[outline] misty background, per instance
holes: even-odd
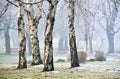
[[[99,50],[104,51],[106,54],[108,51],[108,41],[106,33],[107,32],[103,29],[107,27],[106,24],[107,23],[106,18],[110,13],[109,12],[109,6],[105,0],[82,0],[81,2],[78,0],[77,2],[76,0],[75,11],[75,24],[74,22],[75,27],[76,41],[78,50],[84,50],[84,45],[85,35],[87,31],[87,35],[92,34],[92,48],[93,52]],[[9,6],[6,12],[3,16],[0,17],[0,53],[6,53],[6,47],[9,43],[9,42],[6,41],[10,39],[10,47],[10,48],[14,48],[18,49],[19,47],[18,35],[17,26],[17,8],[9,4]],[[55,21],[53,33],[53,42],[54,50],[63,51],[69,51],[68,30],[68,23],[67,6],[67,2],[63,0],[59,0],[56,13]],[[44,33],[46,24],[46,20],[48,5],[47,1],[44,1],[43,6],[42,17],[39,22],[38,30],[39,44],[41,51],[44,49]],[[120,26],[120,8],[118,8],[117,11],[117,15],[115,19],[114,27],[114,31],[118,31],[117,32],[114,36],[114,44],[115,52],[119,52],[120,54],[120,30],[119,32]],[[1,13],[4,7],[7,3],[5,0],[0,0],[0,11]],[[88,52],[90,52],[89,39],[88,41],[87,48]],[[114,6],[112,2],[111,1],[110,6],[112,12],[113,8],[112,7]],[[27,54],[29,51],[27,48]],[[27,33],[27,29],[26,27],[26,31]],[[27,45],[27,47],[30,46],[28,45]],[[26,43],[28,44],[28,42]],[[14,52],[14,49],[13,50]]]

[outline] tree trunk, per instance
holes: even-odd
[[[23,18],[24,14],[23,13],[23,8],[21,2],[20,1],[22,0],[19,0],[18,3],[18,34],[20,43],[19,46],[19,63],[18,67],[19,69],[26,68],[27,68],[26,59],[25,55],[26,47],[26,40],[25,33],[24,22]]]
[[[88,51],[88,37],[87,33],[85,33],[84,40],[84,50],[87,51]]]
[[[29,7],[29,10],[27,12],[28,22],[30,30],[30,38],[32,50],[32,57],[33,57],[32,61],[32,65],[37,65],[42,64],[42,62],[40,54],[39,42],[38,37],[38,27],[39,21],[41,17],[41,10],[43,1],[42,0],[38,0],[40,1],[37,5],[37,10],[36,15],[34,18],[34,13],[33,6],[31,5],[27,6]],[[33,1],[29,0],[30,3]]]
[[[115,21],[118,13],[119,5],[116,5],[114,4],[112,12],[111,11],[110,15],[107,20],[107,26],[106,30],[108,41],[108,54],[114,53],[115,52],[114,47],[114,33],[115,35],[114,31]],[[116,2],[116,4],[117,4],[117,3]]]
[[[42,64],[41,56],[40,55],[39,42],[37,32],[38,34],[38,26],[37,25],[39,24],[30,26],[30,36],[31,40],[32,54],[33,60],[32,61],[32,65],[37,65]]]
[[[58,47],[59,52],[60,51],[63,51],[64,50],[63,43],[64,40],[62,36],[60,36]]]
[[[66,37],[64,38],[61,36],[59,40],[58,49],[60,51],[67,51],[68,49],[68,41]]]
[[[89,51],[92,55],[93,52],[92,43],[92,32],[90,32],[89,35]]]
[[[58,45],[58,50],[61,51],[67,51],[68,49],[68,41],[67,36],[64,30],[62,29],[63,28],[59,29],[59,35],[60,37]]]
[[[77,53],[76,40],[74,26],[74,6],[75,8],[74,4],[74,0],[69,0],[68,11],[68,15],[69,21],[68,21],[69,35],[69,43],[70,47],[71,61],[71,67],[78,67],[79,65],[78,57]]]
[[[108,54],[114,53],[115,49],[114,51],[114,35],[110,33],[112,32],[108,31],[107,32],[108,45]]]
[[[28,41],[28,45],[27,43],[28,47],[27,45],[28,49],[28,55],[32,55],[32,50],[30,37],[31,36],[27,35]]]
[[[11,50],[10,52],[10,38],[9,33],[9,29],[8,27],[5,31],[5,44],[6,50],[6,54],[10,54]]]
[[[64,38],[63,47],[64,49],[63,50],[67,51],[68,49],[68,41],[67,37]]]
[[[45,37],[45,44],[44,48],[45,46],[44,51],[44,66],[43,71],[53,71],[54,70],[53,57],[53,51],[52,38],[52,33],[55,19],[55,15],[57,7],[57,5],[58,1],[56,0],[51,0],[51,2],[49,2],[49,7],[48,11],[46,24]]]

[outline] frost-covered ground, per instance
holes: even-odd
[[[91,62],[89,61],[84,64],[80,64],[80,67],[74,68],[71,69],[70,66],[70,62],[56,62],[54,63],[55,69],[55,71],[51,72],[42,72],[43,66],[44,65],[30,66],[30,64],[29,64],[32,58],[31,56],[27,56],[28,66],[28,67],[29,68],[20,70],[16,69],[18,64],[18,55],[14,56],[16,55],[0,55],[0,79],[120,79],[120,56],[119,54],[117,55],[114,54],[114,55],[107,56],[107,61],[97,61]],[[61,54],[59,55],[55,55],[54,57],[54,61],[57,61],[59,59],[66,59],[66,58],[65,54]]]

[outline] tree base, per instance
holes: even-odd
[[[20,65],[16,68],[18,69],[22,69],[27,68],[27,65],[23,65],[23,66]]]
[[[45,68],[44,67],[43,72],[48,71],[54,71],[54,69],[49,69]]]
[[[71,64],[71,68],[77,67],[81,67],[80,66],[79,64]]]
[[[54,69],[53,65],[48,65],[50,66],[44,66],[43,71],[43,72],[46,71],[54,71]]]
[[[38,65],[43,64],[42,61],[40,62],[36,62],[38,63],[32,62],[31,65]]]

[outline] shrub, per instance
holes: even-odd
[[[78,57],[79,63],[85,63],[87,56],[87,55],[86,51],[80,50],[82,51],[78,51],[77,55],[78,53]],[[67,61],[70,61],[70,53],[68,54],[67,52]]]
[[[91,58],[87,61],[94,62],[96,60],[93,58]]]
[[[104,56],[104,52],[102,51],[96,51],[95,55],[94,56],[96,61],[106,61],[106,57]]]
[[[86,51],[78,51],[78,57],[79,63],[85,63],[87,56],[87,55]]]
[[[57,63],[61,62],[65,62],[65,60],[63,59],[59,59],[56,61]]]

